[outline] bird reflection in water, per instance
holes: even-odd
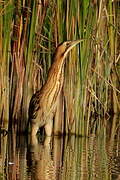
[[[36,138],[37,140],[33,141],[30,143],[30,147],[27,149],[29,150],[27,154],[28,154],[27,159],[29,169],[28,170],[28,177],[31,177],[31,179],[38,180],[54,180],[58,179],[59,175],[58,168],[59,170],[58,165],[60,168],[61,160],[61,156],[60,156],[62,144],[63,144],[62,139],[63,138],[54,137],[50,137],[46,136],[44,141],[38,143],[37,139],[37,136]],[[53,154],[53,150],[54,148],[54,152]],[[57,162],[57,166],[56,164],[55,162]]]

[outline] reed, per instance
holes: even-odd
[[[0,85],[0,126],[6,128],[14,126],[20,131],[23,131],[26,125],[28,116],[27,114],[30,99],[33,93],[43,85],[47,77],[48,70],[52,63],[51,60],[52,55],[55,48],[61,41],[78,39],[82,38],[85,39],[78,47],[74,48],[66,59],[65,72],[65,78],[64,85],[59,103],[55,117],[54,130],[55,133],[69,133],[87,135],[92,132],[100,131],[101,127],[106,123],[106,119],[103,117],[109,117],[111,114],[119,112],[120,108],[119,100],[120,96],[119,83],[120,85],[119,72],[119,38],[119,23],[120,15],[118,10],[119,8],[119,2],[110,0],[106,1],[100,0],[99,2],[87,0],[76,0],[76,4],[73,0],[69,1],[55,0],[50,1],[46,0],[39,3],[39,1],[14,1],[6,0],[1,2],[0,7],[0,74],[1,78]],[[118,121],[115,122],[113,126],[117,126]]]
[[[6,1],[2,1],[0,5],[0,80],[1,78],[0,83],[0,117],[2,117],[1,121],[1,125],[6,129],[8,129],[9,117],[9,70],[10,56],[10,52],[11,48],[10,45],[11,39],[10,37],[12,24],[13,6],[12,2]]]

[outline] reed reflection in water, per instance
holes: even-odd
[[[69,180],[86,180],[90,179],[94,180],[99,179],[103,180],[120,179],[120,141],[115,138],[111,137],[112,138],[108,139],[105,132],[103,128],[103,133],[101,130],[101,134],[97,136],[93,135],[89,137],[79,137],[71,136],[46,138],[40,137],[38,139],[32,141],[28,140],[25,136],[16,136],[16,133],[9,134],[5,136],[1,135],[0,142],[0,179],[15,180]]]

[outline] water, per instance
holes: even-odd
[[[93,134],[88,137],[79,137],[71,136],[59,137],[45,138],[33,139],[31,140],[25,136],[16,136],[15,133],[4,136],[1,133],[0,144],[0,180],[61,180],[116,180],[120,179],[120,141],[118,141],[117,137],[111,138],[107,138],[103,130],[98,136]]]

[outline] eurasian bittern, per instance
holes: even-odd
[[[50,69],[49,68],[48,78],[46,82],[41,89],[34,94],[31,99],[29,107],[29,119],[31,126],[31,134],[32,136],[36,135],[40,127],[44,126],[46,135],[51,137],[52,131],[53,119],[55,112],[57,104],[57,101],[63,85],[64,73],[64,69],[65,59],[68,53],[73,47],[79,43],[80,43],[81,40],[76,40],[74,41],[67,41],[62,43],[56,48],[54,56],[53,63]]]

